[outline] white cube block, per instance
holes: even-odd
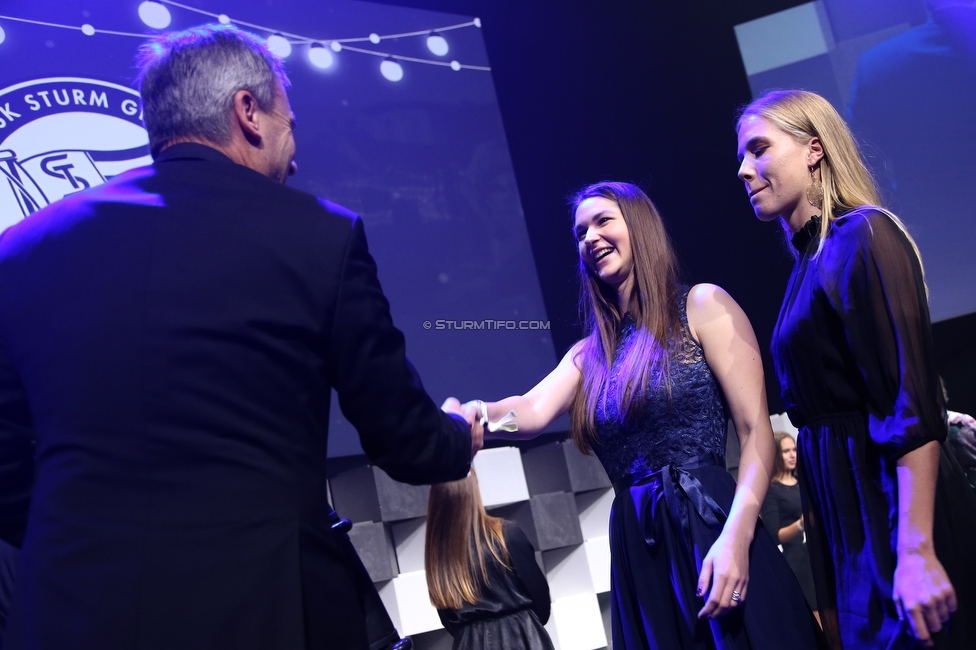
[[[601,612],[596,594],[582,594],[553,601],[551,618],[546,627],[557,650],[597,650],[608,645]]]
[[[436,609],[431,605],[424,572],[401,573],[398,577],[378,586],[381,598],[394,624],[401,636],[422,633],[442,628]]]
[[[402,626],[400,622],[400,616],[397,604],[395,589],[392,579],[387,581],[375,583],[374,584],[395,628],[402,634]]]
[[[605,593],[610,591],[611,581],[611,562],[609,536],[593,538],[584,542],[584,547],[588,563],[589,571],[595,593]]]
[[[514,446],[481,450],[475,457],[472,464],[477,474],[483,505],[487,507],[510,504],[528,500],[529,496],[519,449]]]
[[[798,429],[793,424],[786,413],[776,414],[770,415],[770,420],[773,432],[779,431],[787,433],[796,438],[798,434]]]
[[[590,575],[590,569],[586,551],[584,546],[578,545],[549,550],[542,553],[543,564],[552,600],[555,601],[561,598],[583,594],[596,594]]]
[[[612,488],[597,490],[576,494],[575,496],[582,534],[584,540],[600,537],[604,537],[608,535],[611,508],[615,494]]]
[[[424,560],[426,525],[426,518],[418,518],[389,524],[393,539],[400,574],[418,571],[424,572]]]

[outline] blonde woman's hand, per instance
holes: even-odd
[[[901,619],[906,619],[915,638],[925,647],[932,647],[934,643],[931,636],[940,631],[957,607],[956,593],[943,567],[933,552],[928,549],[899,553],[894,578],[892,595]]]

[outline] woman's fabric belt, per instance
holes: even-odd
[[[727,518],[727,514],[710,496],[705,493],[699,480],[687,470],[709,466],[725,467],[724,459],[711,452],[665,466],[658,470],[642,476],[630,475],[612,484],[617,494],[634,487],[648,486],[651,494],[640,505],[639,513],[644,524],[644,536],[647,544],[653,546],[655,542],[652,512],[645,512],[648,506],[652,507],[662,497],[673,522],[679,525],[686,542],[690,544],[690,518],[689,503],[708,526],[720,525]],[[687,499],[680,499],[679,489]]]

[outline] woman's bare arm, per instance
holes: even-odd
[[[711,585],[708,599],[699,616],[712,618],[725,613],[737,602],[732,600],[732,592],[738,592],[741,602],[745,600],[748,581],[748,549],[753,539],[756,522],[773,472],[775,448],[768,412],[760,350],[752,327],[744,312],[726,292],[716,285],[702,284],[693,288],[688,299],[688,318],[691,331],[702,347],[707,361],[726,398],[740,443],[741,452],[738,481],[733,502],[721,535],[704,560],[698,587],[704,592]]]
[[[495,402],[486,402],[490,422],[497,422],[512,410],[516,413],[515,421],[519,429],[514,432],[499,431],[490,433],[486,430],[484,435],[491,437],[518,440],[533,438],[541,433],[559,417],[568,411],[578,390],[581,374],[575,360],[581,343],[576,343],[564,356],[556,368],[539,383],[524,395],[511,397]]]

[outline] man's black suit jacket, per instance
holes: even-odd
[[[342,208],[273,181],[202,145],[184,144],[165,149],[152,166],[126,172],[106,184],[68,197],[7,230],[0,238],[0,536],[23,550],[4,649],[287,649],[360,647],[364,642],[363,615],[356,580],[329,525],[325,465],[331,388],[336,388],[343,413],[358,430],[367,456],[396,480],[417,483],[459,479],[469,470],[470,432],[464,420],[442,413],[426,394],[405,354],[404,338],[393,324],[358,217]]]

